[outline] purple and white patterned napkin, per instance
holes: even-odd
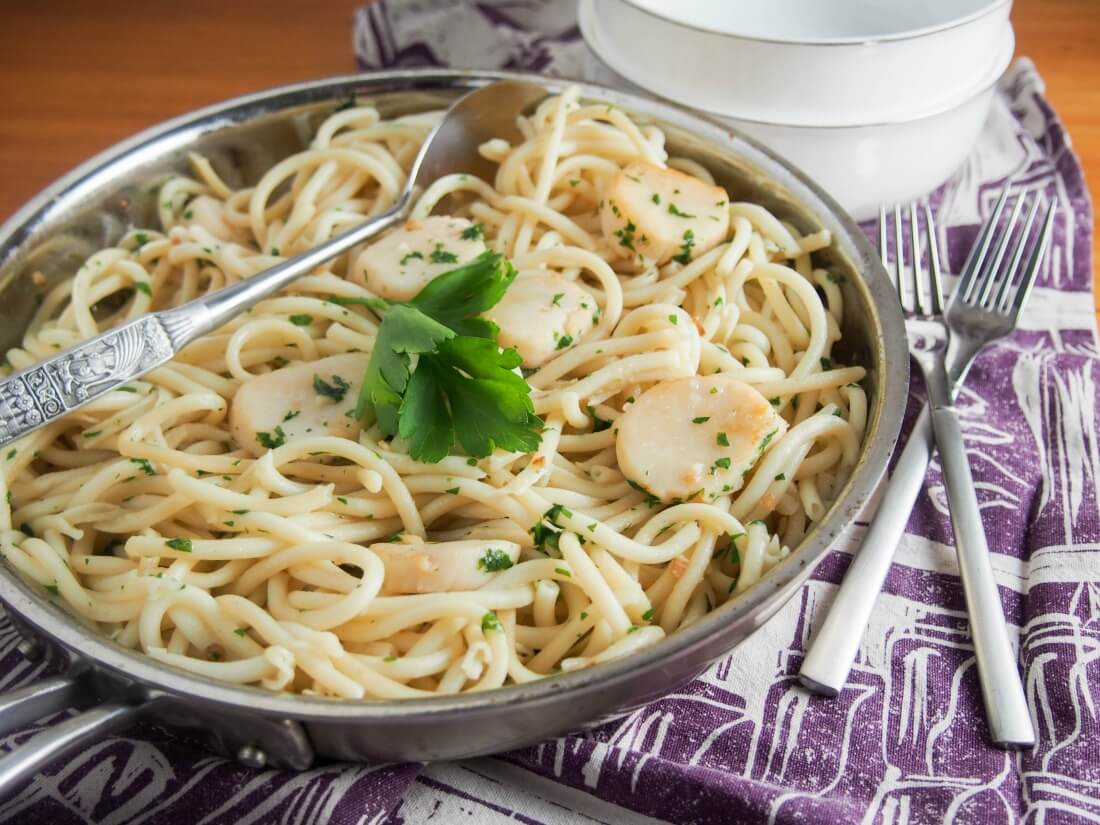
[[[1043,823],[1100,822],[1100,441],[1097,435],[1100,371],[1091,289],[1091,209],[1081,170],[1032,63],[1022,58],[1008,74],[979,144],[957,176],[931,196],[951,272],[958,268],[1006,176],[1059,201],[1053,246],[1019,331],[980,356],[960,397],[967,445],[1011,633],[1019,639],[1040,744],[1030,753],[1005,753],[989,744],[938,464],[930,472],[847,688],[834,700],[810,696],[795,678],[807,641],[864,531],[859,524],[842,538],[797,597],[748,641],[681,691],[594,729],[497,757],[440,765],[329,765],[301,773],[248,770],[152,728],[114,737],[46,770],[32,786],[0,803],[0,821],[27,823],[314,823],[391,825],[419,823],[693,823]],[[580,41],[573,0],[406,0],[371,3],[356,15],[355,50],[363,69],[419,65],[517,69],[602,82],[615,81]],[[34,679],[39,669],[16,653],[14,633],[0,625],[0,690]],[[42,729],[43,723],[0,740],[7,749]]]

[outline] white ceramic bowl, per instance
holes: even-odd
[[[821,126],[841,126],[909,120],[947,110],[973,94],[996,59],[1012,0],[742,0],[581,0],[584,33],[604,41],[609,53],[599,55],[628,80],[658,95],[703,110],[756,121]]]
[[[946,181],[960,166],[973,146],[987,117],[996,87],[991,84],[968,99],[944,112],[906,122],[844,127],[807,127],[720,118],[796,165],[826,190],[859,222],[877,216],[879,206],[916,200]]]
[[[960,166],[974,144],[988,115],[997,82],[1011,62],[1015,44],[1011,25],[1001,20],[995,49],[987,50],[984,73],[940,109],[916,112],[905,117],[869,116],[867,121],[838,124],[813,124],[808,115],[790,122],[777,122],[722,110],[712,103],[689,101],[689,82],[674,76],[670,85],[677,89],[665,95],[660,89],[643,86],[626,72],[638,61],[626,60],[613,41],[606,39],[598,22],[598,9],[620,0],[580,0],[579,22],[589,48],[628,85],[696,107],[716,116],[791,161],[823,187],[858,221],[873,218],[881,204],[903,203],[921,197],[944,182]],[[779,0],[786,4],[799,0]]]

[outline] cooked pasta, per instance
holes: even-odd
[[[867,417],[862,369],[832,362],[844,308],[837,276],[815,266],[811,254],[831,243],[827,232],[803,235],[756,204],[732,202],[698,163],[668,156],[662,133],[614,108],[583,102],[574,90],[548,99],[519,123],[523,141],[491,140],[481,152],[498,166],[495,181],[451,174],[419,193],[408,224],[330,263],[191,346],[168,364],[22,439],[4,456],[0,549],[7,561],[91,627],[160,661],[222,681],[325,696],[390,699],[490,689],[624,657],[695,621],[759,580],[820,519],[855,464]],[[46,293],[21,345],[7,353],[7,371],[21,369],[129,318],[179,304],[261,271],[394,204],[416,152],[440,113],[384,119],[368,105],[331,113],[306,149],[278,163],[252,188],[232,189],[203,157],[191,156],[191,176],[172,177],[159,189],[159,228],[134,228]],[[504,255],[520,273],[488,316],[499,325],[499,344],[517,349],[543,430],[535,451],[452,454],[433,464],[412,459],[408,443],[358,419],[352,410],[381,323],[374,311],[347,298],[409,299],[434,278],[489,251]]]

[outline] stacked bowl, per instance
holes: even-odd
[[[989,111],[997,82],[1011,62],[1015,43],[1008,17],[1012,0],[835,0],[676,0],[579,0],[579,21],[584,38],[594,53],[628,83],[656,95],[715,115],[798,165],[826,189],[858,220],[877,214],[879,205],[917,199],[943,182],[959,167],[975,142]]]

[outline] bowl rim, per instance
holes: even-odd
[[[359,91],[366,95],[403,91],[467,91],[499,79],[519,79],[540,84],[552,94],[577,85],[584,96],[663,120],[719,147],[782,186],[823,225],[836,227],[859,274],[858,284],[876,329],[874,362],[882,365],[880,388],[856,466],[838,498],[793,552],[742,594],[691,625],[630,656],[571,672],[482,692],[392,700],[314,697],[226,683],[164,664],[139,651],[126,648],[83,626],[58,604],[44,598],[6,563],[0,564],[0,599],[25,621],[80,659],[90,660],[99,670],[146,689],[146,698],[176,698],[262,716],[287,718],[309,723],[391,722],[461,717],[467,721],[521,705],[527,711],[561,700],[563,690],[579,699],[635,679],[640,672],[656,674],[694,653],[705,652],[709,637],[727,625],[745,628],[745,638],[790,598],[829,551],[838,534],[855,520],[884,474],[898,436],[908,396],[908,351],[901,311],[884,267],[859,227],[830,196],[794,166],[762,146],[696,111],[597,85],[515,72],[415,69],[344,75],[277,87],[216,103],[150,127],[94,156],[47,187],[0,225],[0,268],[16,253],[35,226],[123,168],[145,156],[158,158],[220,128],[305,105],[342,101]],[[702,669],[716,659],[708,655]]]
[[[761,126],[836,131],[903,126],[933,119],[962,108],[991,91],[1000,83],[1012,65],[1015,54],[1016,38],[1011,24],[1006,22],[999,36],[994,60],[984,74],[975,81],[934,106],[918,110],[914,113],[863,122],[813,123],[765,119],[758,116],[744,116],[732,111],[723,111],[713,108],[691,105],[691,109],[714,118],[729,119],[740,123]],[[670,100],[658,91],[646,87],[625,73],[626,62],[619,54],[616,47],[601,28],[600,17],[595,11],[598,0],[578,0],[578,25],[585,43],[598,63],[619,78],[644,94],[650,95],[675,105],[682,105]],[[643,11],[640,7],[635,7],[631,0],[617,0]]]
[[[742,41],[795,46],[821,46],[828,47],[861,46],[917,39],[968,25],[998,11],[1005,6],[1010,6],[1013,0],[991,0],[982,8],[944,22],[882,35],[805,38],[766,37],[683,21],[633,0],[619,0],[637,10],[664,23],[680,28]]]

